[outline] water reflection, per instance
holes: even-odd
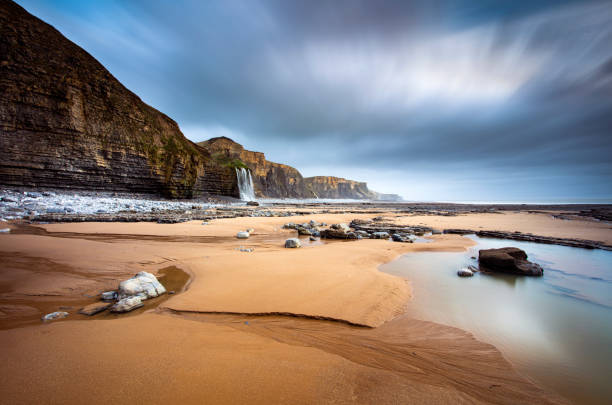
[[[411,279],[415,296],[408,307],[409,314],[417,318],[433,321],[469,330],[480,339],[496,345],[517,368],[540,383],[579,403],[607,403],[612,396],[612,388],[608,381],[612,367],[612,252],[503,240],[481,238],[470,236],[479,244],[465,253],[445,253],[433,252],[409,254],[380,268],[381,270]],[[467,265],[477,265],[478,249],[514,246],[526,251],[530,260],[539,263],[544,269],[544,276],[540,278],[525,277],[507,274],[477,274],[470,278],[456,277],[456,270]]]

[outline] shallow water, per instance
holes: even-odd
[[[577,403],[608,404],[612,397],[612,302],[612,252],[505,240],[470,237],[479,244],[467,252],[457,253],[426,252],[408,254],[391,263],[381,266],[381,270],[411,280],[414,298],[408,305],[408,313],[413,317],[458,327],[470,331],[479,339],[493,344],[527,377]],[[469,264],[477,265],[478,249],[514,246],[525,250],[531,260],[542,265],[545,276],[536,278],[502,274],[477,274],[470,278],[460,278],[455,274],[458,269]]]

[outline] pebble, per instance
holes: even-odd
[[[68,312],[58,311],[44,315],[41,319],[43,320],[41,321],[50,321],[67,317],[69,314]]]

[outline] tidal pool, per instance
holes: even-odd
[[[381,266],[382,271],[410,279],[413,289],[413,298],[407,306],[408,316],[457,327],[472,332],[478,339],[495,345],[522,375],[578,404],[608,404],[612,402],[612,252],[507,240],[481,238],[469,235],[477,244],[468,251],[459,253],[426,252],[406,254],[395,261]],[[539,278],[501,274],[476,273],[472,278],[461,278],[456,275],[457,270],[470,264],[476,265],[479,249],[516,246],[528,253],[528,259],[540,264],[544,269],[544,276]]]

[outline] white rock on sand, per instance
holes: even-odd
[[[236,237],[239,239],[245,239],[249,238],[250,235],[249,232],[245,231],[241,231],[237,233]]]
[[[50,321],[52,320],[61,319],[66,317],[70,314],[68,312],[58,311],[56,312],[55,312],[47,314],[42,317],[42,321]]]
[[[144,271],[136,274],[136,276],[130,279],[124,281],[119,284],[118,295],[119,300],[123,300],[125,298],[136,296],[144,300],[156,297],[166,292],[166,290],[153,274]]]

